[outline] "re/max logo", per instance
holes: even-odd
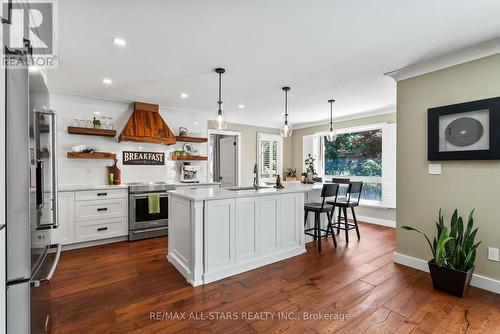
[[[54,53],[55,39],[54,33],[56,32],[54,11],[56,7],[53,1],[49,2],[38,2],[18,3],[13,1],[8,3],[3,3],[3,17],[7,19],[7,24],[4,25],[3,39],[4,44],[11,53],[18,51],[26,51],[26,41],[29,41],[32,55],[50,55]]]

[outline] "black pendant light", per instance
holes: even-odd
[[[215,122],[216,122],[216,129],[218,130],[222,130],[227,128],[227,122],[225,121],[222,109],[222,74],[226,72],[224,68],[216,68],[215,71],[219,76],[218,97],[218,107],[217,114]]]
[[[292,134],[292,127],[290,123],[289,125],[288,114],[288,92],[290,91],[290,87],[282,87],[282,89],[285,93],[285,113],[284,124],[280,131],[282,137],[290,137]]]
[[[332,142],[336,140],[337,136],[337,134],[334,128],[333,127],[333,103],[336,101],[333,99],[328,100],[328,101],[330,104],[330,127],[328,132],[326,135],[326,137],[329,142]]]

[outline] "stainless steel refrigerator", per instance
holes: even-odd
[[[51,245],[51,230],[58,227],[57,206],[57,166],[56,115],[50,108],[50,100],[45,81],[40,72],[23,69],[7,69],[5,74],[6,100],[6,240],[7,308],[7,334],[46,333],[50,332],[50,318],[51,310],[48,285],[58,263],[60,252],[60,245]]]

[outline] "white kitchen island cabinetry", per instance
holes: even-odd
[[[304,233],[304,219],[303,210],[305,189],[300,187],[292,187],[284,190],[268,189],[239,191],[217,190],[177,190],[169,193],[169,242],[168,259],[184,276],[194,286],[208,283],[246,271],[301,254],[305,252]]]

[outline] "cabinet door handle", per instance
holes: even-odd
[[[105,231],[109,228],[107,227],[100,227],[102,228],[97,228],[97,231],[101,232],[99,231]]]
[[[97,208],[97,211],[107,211],[107,208]]]
[[[101,193],[97,193],[97,196],[107,196],[107,192],[103,192]]]

